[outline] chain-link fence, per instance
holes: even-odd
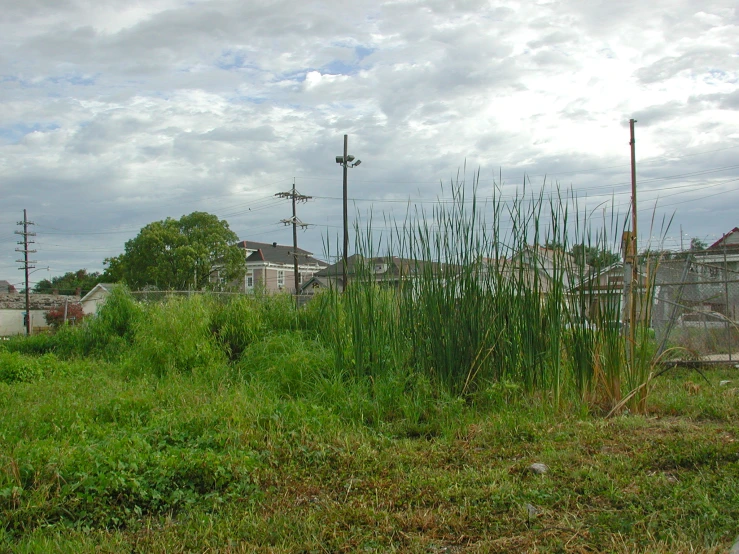
[[[216,298],[224,302],[236,297],[247,295],[252,295],[252,293],[215,291],[169,291],[147,290],[145,291],[131,291],[131,294],[138,300],[144,302],[161,302],[174,297],[189,297],[195,295],[205,295]],[[303,306],[315,295],[309,294],[303,294],[301,295],[290,295],[295,299],[299,307]]]
[[[739,363],[739,251],[729,254],[725,253],[697,254],[659,262],[654,276],[653,303],[651,313],[651,324],[654,329],[656,342],[661,350],[677,347],[682,348],[676,355],[682,359]],[[190,296],[196,294],[214,295],[223,301],[244,294],[235,292],[157,291],[139,291],[131,293],[138,299],[147,302],[159,302],[175,296]],[[609,283],[605,287],[610,291],[619,304],[622,291],[620,286],[613,285]],[[296,299],[298,306],[304,306],[314,295],[299,295]]]
[[[662,261],[659,265],[655,275],[652,314],[652,324],[658,344],[664,349],[674,347],[683,348],[679,357],[708,361],[739,362],[739,323],[737,319],[739,312],[739,255],[722,252],[702,255],[698,254],[687,256],[683,259]]]

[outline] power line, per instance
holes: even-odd
[[[348,199],[354,202],[374,202],[380,204],[385,203],[416,204],[459,204],[461,200],[451,197],[444,197],[433,199],[423,198],[391,199],[380,199],[352,197]],[[621,196],[630,194],[630,190],[619,192],[606,192],[581,196],[565,196],[565,200],[573,199],[580,200],[605,196]],[[671,187],[665,187],[658,189],[650,189],[643,192],[645,193],[659,193],[666,190],[675,190],[687,188],[695,189],[698,185],[693,184],[689,185],[678,185]],[[513,200],[525,202],[532,201],[529,196],[496,195],[494,198],[500,201]],[[472,204],[473,202],[479,204],[493,200],[494,196],[484,196],[464,200],[464,204]],[[733,178],[727,180],[705,185],[702,190],[737,181],[739,178]],[[329,200],[342,200],[341,197],[315,195],[315,198]],[[693,191],[684,191],[686,192],[674,193],[667,196],[673,196]],[[585,189],[576,189],[571,192],[580,192]],[[533,200],[537,202],[538,198],[535,194]]]

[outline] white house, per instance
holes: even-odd
[[[103,283],[99,283],[92,288],[80,301],[84,314],[88,315],[96,313],[100,305],[104,303],[107,298],[111,293],[116,284]]]

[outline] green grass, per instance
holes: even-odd
[[[332,354],[299,331],[266,335],[238,363],[203,372],[131,375],[124,363],[60,361],[64,372],[48,372],[31,381],[0,382],[0,508],[2,515],[0,549],[15,552],[342,552],[582,552],[724,552],[739,530],[739,380],[735,369],[709,370],[707,383],[695,372],[673,370],[656,380],[649,413],[603,420],[577,408],[552,410],[517,384],[491,382],[466,401],[434,393],[428,382],[374,382],[332,378]],[[547,463],[551,472],[537,477],[526,469],[533,462]],[[525,505],[535,505],[537,513],[530,518]],[[31,364],[40,358],[19,355]]]
[[[390,253],[420,261],[407,267],[416,277],[396,288],[377,286],[368,267],[361,267],[345,294],[324,293],[299,310],[290,296],[157,298],[157,302],[139,303],[120,287],[95,317],[55,334],[5,341],[0,347],[0,551],[21,552],[662,552],[724,552],[739,531],[739,380],[734,369],[711,369],[707,375],[673,370],[651,380],[653,346],[647,333],[639,333],[633,359],[627,341],[610,322],[618,318],[617,307],[604,305],[593,327],[567,305],[585,300],[569,297],[563,278],[568,258],[556,255],[547,283],[508,254],[547,240],[568,245],[566,202],[536,196],[509,209],[513,230],[506,234],[498,227],[503,204],[493,202],[493,231],[476,205],[455,188],[453,201],[427,215],[422,212],[394,231]],[[376,246],[370,224],[356,249],[371,258]],[[577,243],[591,244],[587,220],[574,231]],[[534,461],[549,465],[549,473],[536,476],[527,469]],[[547,211],[555,231],[546,232],[539,223]],[[598,246],[612,229],[593,234]],[[618,404],[635,389],[631,403]],[[604,417],[615,406],[625,408]]]

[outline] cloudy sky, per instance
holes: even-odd
[[[630,201],[629,118],[635,118],[641,245],[650,239],[650,218],[675,215],[664,246],[674,248],[696,236],[710,243],[739,224],[739,17],[735,0],[563,1],[401,0],[388,2],[315,0],[0,0],[0,279],[20,281],[14,231],[24,208],[35,223],[37,267],[51,267],[32,276],[34,280],[78,269],[102,270],[104,258],[122,253],[125,242],[147,223],[204,209],[226,220],[241,239],[289,244],[292,233],[278,222],[290,214],[289,203],[272,196],[292,186],[315,199],[299,208],[299,218],[316,225],[298,236],[302,246],[321,255],[324,240],[335,241],[341,229],[341,169],[334,160],[343,150],[343,134],[349,134],[349,151],[363,162],[349,173],[350,214],[403,214],[408,201],[427,208],[466,164],[468,184],[479,169],[481,196],[489,195],[496,183],[504,199],[513,196],[527,178],[533,188],[552,183],[574,191],[589,208],[611,207],[624,214]]]

